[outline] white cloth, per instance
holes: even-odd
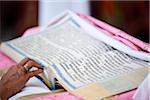
[[[133,97],[133,100],[150,100],[150,74],[148,74],[148,75],[142,83],[138,88],[136,92]]]

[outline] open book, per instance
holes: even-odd
[[[56,78],[60,84],[68,91],[72,93],[85,99],[93,100],[97,100],[136,88],[142,81],[148,73],[148,69],[150,65],[150,61],[144,61],[131,56],[121,51],[114,48],[107,43],[112,40],[113,43],[118,43],[116,46],[120,45],[118,42],[102,34],[102,41],[97,38],[91,36],[91,34],[98,30],[91,25],[80,18],[72,12],[68,12],[58,17],[52,21],[50,25],[42,31],[33,35],[26,37],[21,37],[1,44],[1,50],[6,54],[13,59],[18,62],[24,58],[28,57],[33,59],[44,66],[47,72],[47,78],[53,82]],[[105,44],[104,40],[108,41]]]

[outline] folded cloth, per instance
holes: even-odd
[[[144,42],[128,34],[123,31],[116,28],[104,22],[94,18],[90,16],[79,13],[77,13],[80,17],[84,19],[95,26],[100,28],[106,31],[103,33],[105,33],[110,36],[114,37],[115,39],[120,41],[133,49],[136,50],[140,51],[140,50],[145,52],[149,52],[150,54],[150,44]],[[107,30],[107,34],[106,32]]]
[[[62,92],[64,93],[52,94],[46,96],[36,97],[31,100],[82,100],[82,99],[67,92]]]
[[[2,69],[10,66],[16,64],[16,63],[4,54],[5,53],[0,52],[0,69]]]
[[[30,28],[26,30],[23,34],[23,37],[29,36],[41,31],[41,27],[39,26],[31,28]]]
[[[133,100],[150,100],[150,73],[147,77],[138,88],[133,97]]]

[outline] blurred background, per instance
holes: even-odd
[[[76,12],[81,12],[92,16],[96,18],[106,22],[122,30],[139,39],[148,43],[149,42],[150,44],[149,37],[149,1],[100,1],[80,0],[50,0],[41,0],[37,1],[33,0],[35,1],[0,1],[0,41],[6,41],[20,36],[24,33],[26,29],[40,25],[41,26],[46,24],[49,20],[63,11],[67,9],[69,9]]]

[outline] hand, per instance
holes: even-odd
[[[5,100],[19,92],[23,89],[27,81],[32,77],[39,74],[40,72],[41,74],[43,70],[41,66],[34,61],[28,58],[27,58],[23,60],[18,64],[13,66],[8,70],[6,74],[5,73],[0,81],[0,98],[3,100]],[[28,71],[32,68],[35,67],[39,69],[32,71]]]

